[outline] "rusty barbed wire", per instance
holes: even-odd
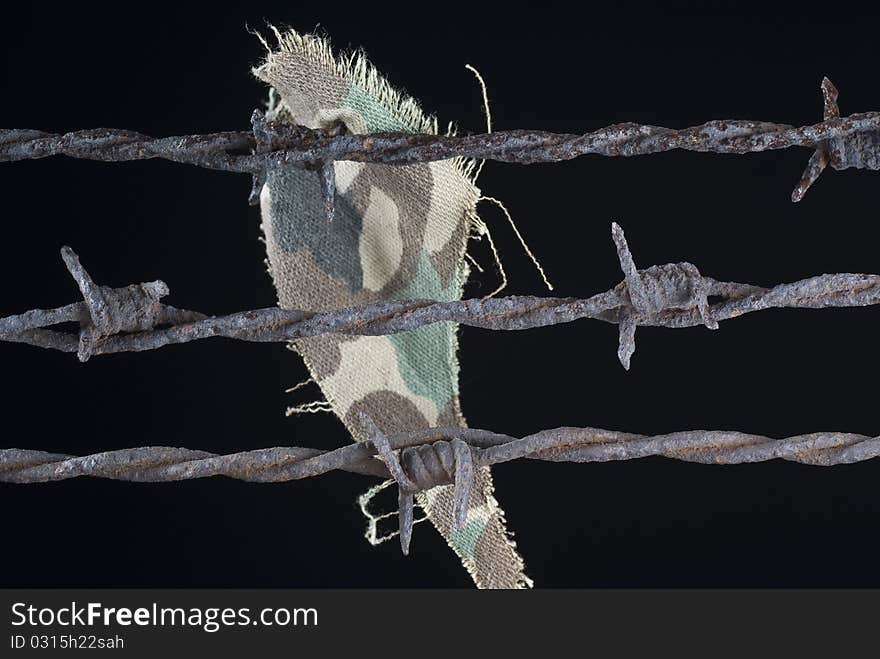
[[[82,362],[97,354],[145,350],[217,336],[249,341],[287,341],[326,333],[391,334],[444,320],[494,330],[519,330],[589,318],[619,324],[618,359],[628,370],[638,326],[718,328],[718,322],[763,309],[867,306],[880,303],[880,275],[827,274],[769,288],[705,278],[692,263],[673,263],[638,269],[621,228],[613,223],[612,234],[625,280],[609,290],[586,299],[519,296],[440,302],[429,300],[386,301],[323,313],[272,308],[214,317],[161,303],[170,290],[162,280],[115,288],[96,285],[70,247],[62,248],[62,258],[84,297],[82,302],[0,318],[0,340],[77,353]],[[81,457],[19,448],[0,449],[0,482],[26,484],[88,476],[140,482],[169,482],[221,475],[253,482],[289,481],[341,470],[393,480],[397,484],[400,539],[403,552],[408,554],[414,521],[414,494],[442,485],[454,485],[453,528],[464,527],[474,469],[523,458],[584,463],[658,456],[708,464],[734,464],[779,459],[824,466],[852,463],[880,456],[880,438],[841,432],[813,433],[778,440],[734,431],[695,430],[652,436],[591,428],[554,428],[520,438],[472,428],[436,428],[386,436],[364,415],[360,420],[371,440],[328,451],[298,447],[277,447],[220,455],[201,450],[156,446],[109,451]],[[736,120],[713,121],[679,130],[624,122],[582,135],[516,130],[460,137],[394,133],[351,135],[337,127],[322,131],[268,122],[262,112],[254,111],[251,131],[157,138],[126,130],[94,129],[60,135],[30,130],[0,130],[0,163],[59,155],[108,161],[159,158],[212,169],[252,174],[256,191],[269,168],[293,165],[318,172],[328,220],[333,218],[335,189],[333,161],[348,160],[400,165],[462,157],[527,164],[567,160],[584,155],[635,156],[676,149],[739,154],[797,146],[815,149],[791,199],[798,202],[826,167],[880,169],[880,112],[840,117],[836,89],[827,78],[822,81],[823,122],[799,128],[783,124]],[[46,329],[68,321],[79,324],[78,334]]]
[[[83,362],[95,354],[148,349],[217,335],[253,341],[283,341],[330,332],[384,334],[405,331],[428,323],[450,321],[491,329],[515,330],[589,318],[620,324],[618,357],[627,370],[635,347],[635,329],[641,325],[684,327],[701,324],[717,330],[719,321],[770,307],[861,306],[880,303],[880,276],[855,274],[823,275],[770,289],[704,278],[692,263],[672,263],[638,270],[622,229],[614,222],[611,231],[625,279],[615,288],[587,299],[518,296],[446,302],[425,300],[384,302],[324,313],[262,309],[216,318],[164,305],[160,301],[169,291],[165,282],[157,281],[113,289],[95,283],[71,248],[62,248],[63,259],[85,301],[50,310],[36,310],[0,319],[0,339],[77,353]],[[33,483],[87,476],[142,482],[175,481],[221,475],[256,482],[279,482],[316,476],[336,469],[391,479],[398,485],[399,536],[403,553],[408,555],[414,523],[414,494],[442,485],[453,485],[453,529],[465,525],[474,469],[522,458],[553,461],[592,462],[659,456],[704,463],[727,464],[782,459],[817,465],[847,464],[880,456],[880,439],[852,433],[816,433],[779,440],[732,431],[686,431],[654,437],[592,428],[555,428],[521,438],[470,428],[435,428],[386,437],[367,416],[360,419],[371,440],[328,451],[297,447],[268,448],[225,455],[176,447],[144,447],[104,452],[82,457],[16,448],[0,449],[0,482]],[[44,329],[71,320],[80,324],[79,335]],[[709,296],[722,299],[710,305]]]
[[[0,482],[30,484],[87,476],[138,482],[170,482],[217,476],[261,483],[282,482],[314,477],[337,469],[382,478],[394,478],[400,491],[399,519],[402,550],[407,554],[413,525],[412,496],[415,492],[454,482],[458,525],[462,524],[473,468],[523,459],[583,463],[635,459],[656,456],[706,464],[743,464],[777,459],[818,466],[849,464],[880,456],[880,438],[851,433],[829,432],[800,435],[779,439],[733,431],[692,430],[653,436],[593,428],[563,427],[545,430],[520,438],[480,429],[455,427],[440,427],[385,436],[367,420],[373,439],[328,451],[296,447],[276,447],[222,455],[191,449],[156,446],[115,450],[80,457],[18,448],[0,449]]]
[[[679,149],[692,151],[741,154],[796,147],[813,148],[814,153],[793,192],[792,201],[799,201],[828,164],[836,170],[851,168],[880,170],[880,112],[867,112],[841,117],[837,103],[838,91],[826,77],[821,86],[824,101],[823,122],[798,128],[787,124],[745,120],[714,120],[694,127],[675,129],[624,122],[584,134],[562,134],[533,130],[513,130],[462,136],[399,133],[339,134],[340,128],[317,130],[266,121],[261,111],[254,111],[251,131],[155,138],[133,131],[102,128],[56,134],[26,129],[0,129],[0,163],[62,155],[111,162],[157,158],[217,170],[253,174],[256,188],[269,168],[290,165],[317,171],[325,194],[328,218],[333,215],[333,181],[330,162],[342,160],[401,165],[463,157],[523,164],[563,161],[590,154],[629,157]]]
[[[702,325],[716,330],[720,321],[771,308],[799,308],[856,307],[880,304],[880,275],[846,273],[821,275],[769,288],[733,282],[722,282],[703,276],[692,263],[673,263],[637,270],[622,229],[613,222],[612,233],[625,279],[612,289],[585,299],[525,296],[448,301],[420,300],[384,301],[326,312],[264,308],[215,317],[162,304],[159,300],[169,292],[166,283],[159,281],[112,289],[94,283],[71,248],[62,248],[63,260],[82,291],[85,301],[49,310],[33,310],[0,319],[0,340],[77,354],[82,362],[95,355],[153,350],[170,345],[215,337],[255,342],[282,342],[329,333],[383,335],[403,332],[437,322],[451,322],[491,330],[523,330],[590,318],[620,325],[618,358],[627,370],[635,347],[635,331],[638,326],[681,328]],[[78,334],[45,329],[50,326],[73,321],[81,325]]]

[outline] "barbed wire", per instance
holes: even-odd
[[[693,430],[653,436],[586,427],[563,427],[545,430],[520,438],[480,429],[455,427],[440,427],[384,436],[368,421],[373,441],[355,443],[330,451],[296,447],[275,447],[221,455],[193,449],[157,446],[120,449],[80,457],[18,448],[0,449],[0,482],[30,484],[87,476],[137,482],[170,482],[219,476],[260,483],[275,483],[313,477],[337,470],[384,478],[394,477],[402,494],[400,510],[402,547],[407,553],[412,526],[412,494],[448,483],[456,484],[456,511],[467,510],[460,502],[466,502],[472,473],[459,468],[463,460],[462,444],[467,447],[466,460],[474,467],[489,466],[520,459],[581,463],[636,459],[655,456],[706,464],[743,464],[779,459],[817,466],[845,465],[880,456],[880,438],[851,433],[829,432],[806,434],[779,439],[733,431]],[[455,524],[464,522],[459,513]]]
[[[63,261],[79,287],[85,301],[50,310],[36,310],[0,319],[0,338],[75,353],[84,361],[96,354],[144,350],[218,335],[252,341],[283,341],[330,332],[357,334],[385,334],[404,331],[432,322],[451,321],[490,329],[515,330],[592,318],[620,324],[618,357],[627,370],[635,347],[635,328],[641,325],[684,327],[701,324],[716,330],[719,322],[748,312],[775,307],[815,308],[877,304],[880,299],[880,276],[855,274],[823,275],[770,289],[709,279],[689,262],[637,268],[622,229],[615,222],[611,231],[625,279],[613,289],[587,299],[520,296],[447,302],[425,300],[384,302],[325,313],[263,309],[213,318],[160,303],[169,290],[162,280],[114,289],[96,285],[71,248],[62,248]],[[0,482],[33,483],[87,475],[143,482],[173,481],[221,475],[257,482],[276,482],[316,476],[337,469],[393,479],[398,485],[399,534],[403,553],[408,554],[414,522],[414,494],[442,485],[453,484],[453,528],[464,528],[474,469],[522,458],[578,462],[621,460],[657,455],[697,462],[724,464],[781,459],[820,465],[845,464],[880,455],[880,438],[848,433],[817,433],[778,440],[731,431],[688,431],[654,437],[592,428],[555,428],[521,438],[470,428],[437,428],[385,437],[367,416],[360,419],[371,440],[329,451],[296,447],[269,448],[226,455],[176,447],[144,447],[104,452],[82,457],[13,448],[0,450]],[[44,329],[66,321],[79,323],[79,334]],[[709,296],[722,300],[710,305]]]
[[[169,290],[162,280],[117,288],[96,285],[70,247],[62,248],[62,258],[84,297],[82,302],[0,318],[0,340],[77,353],[83,362],[94,355],[147,350],[217,336],[249,341],[286,341],[328,333],[380,335],[406,331],[431,323],[447,321],[493,330],[520,330],[589,318],[619,324],[618,358],[628,370],[638,326],[718,328],[718,322],[768,308],[815,308],[865,306],[880,303],[880,275],[826,274],[771,288],[705,278],[692,263],[671,263],[638,270],[621,228],[613,223],[611,231],[625,279],[612,289],[585,299],[520,296],[441,302],[429,300],[386,301],[322,313],[268,308],[215,317],[162,304]],[[327,218],[333,219],[335,187],[332,162],[344,160],[400,165],[462,157],[525,164],[562,161],[585,155],[635,156],[677,149],[740,154],[793,147],[810,147],[815,150],[791,197],[798,202],[826,167],[880,169],[880,112],[839,116],[836,89],[827,78],[822,81],[823,122],[803,127],[747,120],[719,120],[679,130],[627,122],[581,135],[519,130],[464,136],[389,133],[349,135],[339,126],[321,131],[270,122],[255,110],[250,131],[158,138],[127,130],[97,129],[58,134],[32,130],[0,129],[0,163],[59,155],[107,161],[159,158],[218,170],[252,174],[257,191],[268,169],[284,166],[302,167],[319,173]],[[652,436],[600,429],[560,427],[519,438],[472,428],[433,428],[385,437],[367,416],[360,419],[371,440],[328,451],[297,447],[277,447],[224,455],[176,447],[143,447],[109,451],[81,457],[17,448],[0,449],[0,482],[33,483],[87,476],[142,482],[167,482],[221,475],[253,482],[289,481],[341,470],[395,480],[398,486],[401,547],[407,554],[413,528],[413,494],[441,485],[454,484],[453,528],[464,525],[474,469],[522,458],[583,463],[658,456],[711,464],[733,464],[780,459],[816,465],[847,464],[880,456],[880,438],[841,432],[816,433],[779,439],[730,431],[695,430]],[[80,325],[77,334],[48,328],[69,321]]]
[[[841,117],[837,103],[838,91],[826,77],[821,86],[824,102],[823,122],[801,127],[753,120],[714,120],[692,127],[677,129],[623,122],[584,134],[566,134],[532,130],[513,130],[463,136],[398,133],[344,134],[341,125],[323,131],[267,121],[259,110],[252,115],[252,130],[157,138],[127,130],[100,128],[57,134],[27,129],[0,129],[0,163],[62,155],[111,162],[157,158],[217,170],[253,174],[257,186],[268,169],[286,165],[318,170],[326,199],[328,217],[332,217],[334,185],[330,163],[340,160],[402,165],[461,157],[524,164],[563,161],[591,154],[628,157],[674,150],[737,154],[798,147],[814,148],[814,153],[793,192],[792,201],[799,201],[828,164],[838,170],[853,168],[880,170],[880,112],[867,112]]]
[[[692,263],[673,263],[637,269],[622,229],[615,222],[611,230],[625,278],[616,287],[588,298],[517,296],[449,301],[419,300],[385,301],[325,312],[263,308],[214,317],[160,303],[169,290],[165,282],[157,281],[115,289],[95,284],[71,248],[63,247],[61,256],[79,286],[85,301],[47,310],[36,309],[0,319],[0,341],[15,342],[77,354],[82,362],[95,355],[144,351],[218,336],[252,342],[284,342],[323,334],[384,335],[408,331],[435,322],[451,322],[491,330],[521,330],[589,319],[619,324],[618,358],[627,370],[635,347],[635,329],[640,326],[680,328],[702,325],[717,330],[719,322],[769,308],[797,308],[856,307],[880,304],[880,275],[847,273],[825,274],[769,288],[733,282],[722,282],[703,276]],[[80,325],[78,334],[45,328],[72,321]]]

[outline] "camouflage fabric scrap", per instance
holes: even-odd
[[[468,271],[464,258],[468,235],[477,220],[475,207],[480,194],[473,181],[474,161],[459,159],[407,166],[392,166],[336,161],[336,210],[333,222],[326,219],[317,175],[290,167],[269,171],[261,193],[262,228],[266,239],[269,267],[281,307],[321,311],[384,300],[422,298],[444,301],[460,299]],[[364,440],[358,413],[366,412],[383,432],[392,433],[439,425],[464,426],[458,391],[457,325],[446,322],[390,336],[327,335],[295,341],[295,347],[335,412],[356,440]],[[425,115],[414,100],[393,89],[360,53],[336,58],[325,39],[293,32],[278,35],[279,45],[253,73],[272,87],[280,100],[270,111],[270,117],[316,128],[343,124],[352,133],[395,131],[437,133],[436,120]],[[464,529],[452,530],[453,486],[438,487],[417,496],[420,505],[460,558],[478,587],[512,588],[532,585],[523,572],[523,563],[507,533],[503,514],[494,498],[490,470],[483,467],[476,476]]]

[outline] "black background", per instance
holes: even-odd
[[[246,29],[272,22],[307,31],[320,25],[339,47],[361,45],[391,81],[421,99],[426,108],[472,132],[484,128],[479,89],[464,64],[477,65],[489,85],[495,127],[581,132],[624,120],[677,127],[717,118],[750,118],[802,125],[821,117],[820,78],[826,74],[838,85],[843,114],[879,108],[877,17],[851,7],[634,6],[599,12],[585,3],[471,4],[303,3],[290,1],[237,6],[118,4],[113,8],[19,3],[5,8],[0,43],[0,126],[60,131],[103,126],[167,135],[247,128],[249,115],[265,98],[264,88],[250,73],[264,49]],[[781,462],[736,466],[704,466],[659,459],[577,466],[520,461],[495,468],[497,493],[537,586],[879,586],[877,462],[823,469]],[[587,425],[654,434],[692,428],[731,429],[777,436],[822,430],[880,433],[875,372],[880,314],[867,310],[769,311],[726,322],[719,331],[642,329],[629,374],[616,361],[616,327],[587,321],[518,333],[462,330],[462,400],[470,425],[520,435],[559,425]],[[3,530],[0,586],[468,586],[469,579],[437,533],[418,524],[410,558],[403,558],[395,541],[373,549],[361,538],[364,523],[354,500],[371,482],[355,475],[331,474],[315,480],[260,486],[221,478],[172,484],[135,484],[93,479],[0,488]],[[672,153],[629,159],[585,158],[562,164],[523,166],[487,163],[479,187],[505,201],[561,295],[586,296],[613,286],[621,277],[609,232],[612,219],[622,223],[639,266],[688,260],[714,278],[768,285],[825,272],[876,272],[879,200],[876,173],[828,171],[797,206],[788,199],[810,153],[802,149],[743,156]],[[115,286],[162,277],[172,289],[168,303],[218,314],[274,304],[255,209],[248,207],[249,178],[156,161],[109,164],[53,158],[0,166],[0,315],[70,303],[78,294],[57,253],[63,243],[73,246],[97,281]],[[297,356],[280,346],[212,340],[141,354],[101,357],[80,365],[75,357],[17,345],[0,345],[0,445],[76,453],[158,444],[226,452],[275,445],[342,446],[349,438],[330,415],[284,418],[283,409],[297,400],[283,391],[307,376]],[[512,293],[543,294],[540,281],[498,210],[482,208],[501,251]],[[498,281],[490,268],[469,286],[468,295],[486,294]],[[473,250],[485,266],[492,262],[484,245]]]

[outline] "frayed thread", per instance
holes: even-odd
[[[488,201],[498,206],[503,212],[521,245],[541,276],[543,282],[549,291],[553,291],[554,287],[550,282],[542,266],[537,258],[531,250],[518,229],[511,215],[503,203],[499,200],[493,197],[485,196],[480,196],[478,201]]]
[[[286,417],[303,414],[332,413],[333,409],[332,405],[326,401],[315,401],[294,406],[288,407],[285,413]]]
[[[396,480],[390,479],[371,487],[358,497],[357,501],[360,509],[367,521],[367,525],[364,536],[371,546],[377,546],[400,535],[400,530],[393,531],[383,535],[379,535],[379,522],[385,519],[398,516],[398,511],[375,514],[369,509],[370,502],[382,491],[392,485],[396,485]],[[419,523],[429,520],[428,515],[413,519],[413,524]]]
[[[310,377],[305,380],[297,384],[292,387],[285,390],[285,393],[293,393],[307,386],[316,382],[313,377]]]
[[[465,68],[472,72],[476,78],[481,88],[484,112],[486,117],[486,133],[492,133],[492,119],[486,84],[482,76],[478,70],[470,64],[466,64]],[[478,161],[472,180],[475,184],[479,177],[485,163],[485,159]]]
[[[506,288],[508,282],[506,273],[502,264],[499,253],[496,247],[490,231],[487,224],[475,214],[471,220],[471,233],[469,238],[480,242],[485,237],[489,245],[490,250],[493,256],[493,261],[501,279],[499,285],[490,293],[482,299],[488,299],[493,297],[498,294]],[[465,258],[476,267],[479,272],[483,274],[484,270],[479,264],[473,256],[466,251]]]

